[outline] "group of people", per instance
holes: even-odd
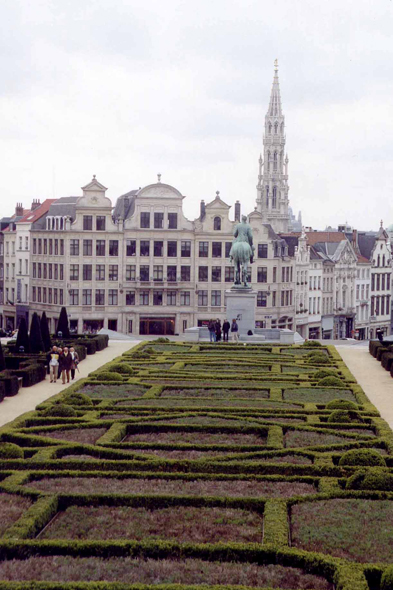
[[[215,320],[210,320],[208,326],[209,333],[210,337],[210,342],[217,342],[221,341],[222,336],[224,342],[229,340],[229,330],[231,333],[232,341],[237,342],[238,340],[238,325],[236,319],[232,319],[232,323],[231,325],[227,319],[225,319],[222,325],[219,319]]]
[[[53,346],[51,351],[48,353],[47,358],[49,370],[50,380],[51,383],[56,383],[58,379],[62,378],[62,383],[65,384],[70,382],[70,375],[72,380],[75,378],[75,372],[79,363],[79,358],[78,354],[73,347],[67,348],[69,347],[60,348],[62,347]]]

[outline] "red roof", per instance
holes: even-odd
[[[37,207],[33,211],[29,210],[23,217],[15,223],[32,223],[40,219],[43,215],[47,213],[52,203],[56,202],[56,199],[46,199],[42,204]]]
[[[347,239],[343,232],[333,231],[332,232],[326,231],[322,232],[317,231],[313,232],[306,232],[307,240],[310,245],[314,245],[318,243],[338,243],[342,241]]]
[[[358,253],[357,258],[358,262],[361,263],[370,263],[370,260],[363,256],[359,254]]]

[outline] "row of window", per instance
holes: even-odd
[[[64,265],[55,263],[37,263],[33,262],[32,269],[32,274],[33,278],[39,278],[53,280],[64,280]]]
[[[58,304],[63,305],[64,303],[64,290],[55,288],[38,287],[32,286],[32,301],[37,302]]]
[[[372,273],[371,278],[371,291],[388,290],[390,290],[390,273]]]
[[[382,258],[379,253],[376,260],[376,267],[385,267],[385,266],[389,267],[391,262],[389,256],[387,257],[386,258],[384,253],[382,256]],[[382,245],[381,243],[381,247],[382,249]]]
[[[357,284],[356,287],[356,300],[368,300],[369,296],[369,285],[367,284],[360,284],[362,285]]]
[[[37,238],[33,238],[33,254],[39,254],[60,255],[64,255],[64,239],[57,239]]]
[[[153,218],[154,221],[153,225],[154,229],[164,229],[164,213],[160,212],[155,212]],[[151,217],[150,212],[141,212],[140,217],[140,228],[151,228]],[[167,229],[177,229],[178,225],[178,217],[177,213],[168,213],[167,224]]]
[[[379,316],[379,315],[383,316],[384,315],[390,315],[390,295],[384,295],[380,296],[371,296],[371,315]]]

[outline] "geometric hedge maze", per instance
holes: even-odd
[[[334,347],[309,343],[299,346],[170,343],[162,339],[141,344],[0,430],[0,590],[33,588],[108,589],[145,588],[158,585],[167,588],[212,586],[328,590],[363,590],[393,587],[391,568],[393,557],[393,434],[352,376]]]

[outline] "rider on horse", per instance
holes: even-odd
[[[243,215],[242,218],[242,222],[237,224],[234,231],[234,238],[229,256],[231,262],[233,262],[235,266],[235,285],[239,285],[243,282],[244,287],[248,287],[247,276],[248,278],[248,262],[252,263],[255,249],[253,245],[253,239],[251,227],[247,222],[247,217]]]

